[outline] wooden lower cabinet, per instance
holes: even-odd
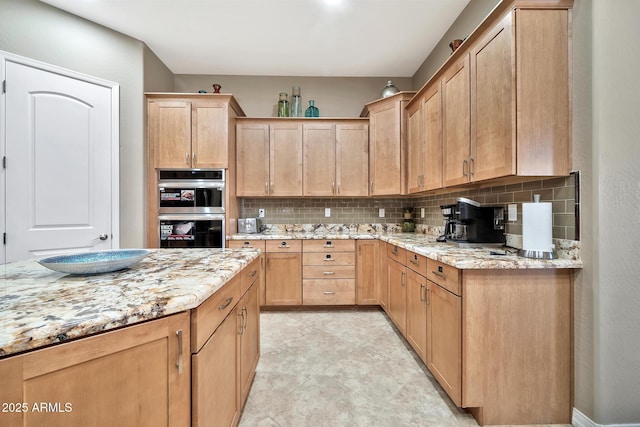
[[[389,262],[387,254],[387,243],[383,241],[378,241],[379,245],[378,250],[379,254],[378,261],[378,273],[380,292],[380,305],[383,310],[388,313],[389,301],[389,285],[388,266]]]
[[[260,339],[259,335],[260,325],[259,318],[260,314],[259,293],[259,280],[256,280],[240,301],[238,314],[239,322],[238,329],[240,345],[240,409],[242,409],[247,398],[253,381],[260,354]]]
[[[303,305],[354,305],[356,301],[356,265],[355,240],[304,240],[303,245]]]
[[[462,385],[461,381],[462,334],[461,314],[462,310],[462,298],[428,280],[427,284],[426,337],[426,359],[427,367],[442,386],[454,403],[458,406],[462,406]]]
[[[356,264],[357,268],[356,273],[356,303],[359,305],[380,305],[380,282],[378,269],[379,255],[379,241],[375,240],[358,240],[356,243]]]
[[[267,246],[265,280],[265,303],[267,306],[276,305],[302,305],[302,265],[301,242],[298,240],[289,241],[267,242]]]
[[[388,260],[388,278],[389,294],[387,312],[393,322],[403,335],[406,335],[406,315],[407,311],[406,298],[406,283],[407,267],[392,259]]]
[[[425,277],[410,269],[407,269],[406,288],[407,303],[406,328],[406,339],[421,359],[426,364],[427,332],[427,281]]]
[[[0,376],[2,380],[0,395],[2,402],[28,402],[28,412],[9,414],[0,412],[0,426],[99,426],[103,425],[168,426],[184,426],[190,424],[190,345],[189,312],[179,314],[31,352],[0,361]],[[47,403],[47,409],[42,411],[33,410],[33,404]]]

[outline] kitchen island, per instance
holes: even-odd
[[[262,271],[258,251],[219,249],[178,249],[174,250],[154,250],[139,263],[126,270],[92,276],[73,276],[51,271],[30,260],[3,265],[4,290],[0,300],[0,350],[0,375],[3,381],[0,397],[4,409],[0,414],[0,425],[99,425],[109,420],[110,425],[169,426],[195,425],[212,410],[226,407],[230,425],[236,422],[253,377],[259,354],[258,289],[256,283]],[[212,382],[211,371],[222,365],[225,371],[224,394],[206,385],[219,384],[220,378]],[[225,400],[227,395],[233,395],[232,403]]]

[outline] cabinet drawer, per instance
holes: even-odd
[[[322,280],[305,279],[303,282],[303,305],[350,305],[355,304],[355,279],[344,279]]]
[[[387,253],[388,257],[395,260],[403,265],[406,265],[407,253],[406,249],[400,247],[389,243],[387,245]]]
[[[192,353],[196,353],[203,345],[224,319],[233,309],[240,299],[241,295],[241,276],[235,276],[213,295],[196,308],[192,310],[191,323],[191,349]]]
[[[407,252],[407,266],[412,270],[425,277],[427,276],[427,259],[425,256],[421,255],[411,252]]]
[[[241,285],[241,296],[260,278],[261,270],[261,261],[259,257],[253,261],[246,267],[242,271],[240,275]]]
[[[440,262],[428,258],[427,263],[427,278],[438,285],[459,296],[461,296],[461,280],[460,271],[456,268]]]
[[[302,245],[300,240],[267,240],[266,243],[266,251],[269,252],[285,253],[286,252],[301,252]]]
[[[336,265],[334,266],[330,265],[326,266],[320,265],[321,266],[313,265],[303,265],[303,278],[308,279],[323,279],[346,278],[355,278],[355,266],[344,266]]]
[[[228,247],[233,249],[240,248],[246,248],[259,249],[264,252],[265,250],[265,240],[228,240]]]
[[[336,253],[303,253],[303,265],[320,265],[328,267],[340,265],[348,265],[352,266],[355,265],[355,253],[351,252],[338,252]]]
[[[355,251],[355,240],[346,240],[342,239],[340,240],[305,240],[303,243],[303,248],[304,252],[351,252]]]

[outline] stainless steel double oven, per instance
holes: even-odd
[[[158,170],[158,198],[159,240],[161,248],[223,248],[225,241],[225,169],[174,170]]]

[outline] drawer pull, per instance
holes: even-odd
[[[257,270],[254,270],[249,273],[249,277],[252,278],[256,276],[257,272]]]
[[[324,291],[323,294],[326,295],[335,295],[335,292],[331,291]]]
[[[326,271],[322,273],[325,275],[333,275],[336,273],[332,271]]]
[[[326,242],[323,247],[326,248],[333,248],[336,246],[330,241],[326,241]]]
[[[287,242],[281,242],[280,246],[278,247],[281,248],[290,248],[290,245],[287,244]]]
[[[335,261],[335,258],[331,258],[333,257],[329,254],[327,254],[323,260],[324,261]]]
[[[252,245],[251,244],[251,242],[249,241],[245,241],[244,240],[243,245],[248,246]]]
[[[426,286],[424,284],[420,284],[420,301],[426,301],[426,298],[424,290],[426,289]]]
[[[233,297],[227,297],[224,303],[219,306],[218,307],[219,310],[224,310],[230,305],[233,300]]]
[[[419,266],[420,263],[418,263],[420,262],[414,259],[410,259],[409,261],[413,264],[417,266]]]
[[[441,272],[435,271],[435,270],[431,272],[436,276],[444,280],[446,280],[446,275]]]
[[[178,344],[178,359],[176,363],[176,367],[177,367],[180,374],[182,373],[183,369],[183,334],[182,330],[177,330],[176,333]]]

